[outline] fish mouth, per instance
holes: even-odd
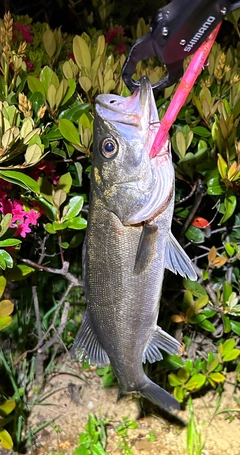
[[[159,119],[152,88],[150,81],[147,76],[142,76],[140,80],[140,85],[131,96],[127,97],[111,94],[98,95],[96,99],[96,111],[99,116],[109,121],[137,128],[138,134],[144,133],[145,147],[150,157],[151,148],[160,125]],[[170,154],[169,140],[168,138],[162,148],[155,157],[150,159],[158,161],[158,165],[161,164],[159,158]]]

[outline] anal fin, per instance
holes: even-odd
[[[159,349],[163,350],[170,354],[179,354],[181,344],[174,338],[166,332],[157,326],[157,327],[150,341],[144,350],[143,355],[142,362],[145,363],[147,359],[151,363],[162,360],[162,355]]]
[[[82,324],[78,332],[71,350],[71,354],[72,356],[76,355],[80,361],[84,361],[85,358],[88,357],[91,365],[95,365],[101,367],[111,364],[109,358],[105,351],[102,347],[97,338],[93,328],[91,322],[90,316],[87,309]]]
[[[151,262],[156,251],[158,234],[158,226],[153,224],[149,224],[145,223],[141,234],[137,251],[134,269],[134,274],[139,274],[143,272],[148,266]]]
[[[170,233],[169,238],[166,244],[165,267],[166,268],[176,274],[178,273],[182,276],[189,279],[194,281],[197,280],[197,275],[194,269],[190,259],[173,235],[174,234]]]

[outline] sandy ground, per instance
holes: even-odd
[[[187,454],[187,428],[181,425],[181,421],[188,422],[188,411],[178,411],[176,420],[171,422],[165,418],[156,410],[149,408],[148,415],[142,417],[138,402],[129,398],[117,402],[117,388],[105,389],[95,371],[82,371],[77,363],[64,359],[63,369],[52,374],[48,378],[46,386],[40,397],[36,397],[37,402],[41,399],[41,403],[34,406],[30,417],[29,425],[33,429],[47,421],[55,420],[37,434],[35,449],[28,453],[36,455],[52,455],[56,452],[71,455],[77,446],[79,433],[84,430],[90,412],[94,413],[97,418],[108,419],[110,424],[107,431],[107,445],[106,450],[109,455],[119,455],[124,453],[120,446],[121,442],[116,432],[116,426],[121,422],[123,417],[138,419],[138,429],[128,430],[128,443],[132,448],[132,454],[149,455],[182,455]],[[216,402],[216,397],[213,392],[209,392],[204,398],[197,398],[193,400],[197,427],[201,432],[201,440],[204,445],[201,455],[240,455],[240,412],[232,413],[225,412],[215,416]],[[233,392],[234,377],[229,376],[225,386],[225,390],[219,410],[238,407],[234,398],[238,394]],[[154,435],[155,441],[149,440],[149,433]],[[70,372],[63,372],[70,368]]]

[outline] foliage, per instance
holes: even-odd
[[[188,400],[188,406],[190,415],[188,424],[187,429],[187,451],[188,455],[201,455],[204,444],[201,440],[201,433],[199,429],[197,427],[195,421],[193,405],[191,396]]]
[[[132,455],[132,447],[130,443],[129,444],[128,431],[130,429],[136,429],[138,425],[136,421],[131,420],[126,417],[123,417],[122,422],[117,426],[116,430],[118,437],[118,449],[121,450],[124,455]]]
[[[107,452],[104,450],[106,445],[106,432],[105,428],[108,422],[102,420],[98,420],[93,414],[90,414],[86,426],[86,432],[80,434],[78,444],[78,446],[74,452],[74,455],[107,455]]]
[[[23,370],[30,388],[34,380],[40,388],[50,367],[63,342],[69,348],[80,324],[85,307],[82,287],[81,248],[87,223],[86,217],[89,197],[89,175],[91,164],[93,136],[94,100],[99,93],[113,92],[125,96],[130,95],[121,78],[121,70],[130,44],[149,30],[149,21],[139,20],[137,24],[128,23],[125,30],[122,25],[130,13],[128,4],[116,15],[120,3],[107,0],[103,2],[94,1],[92,13],[85,1],[83,32],[73,36],[62,32],[60,28],[52,30],[48,24],[33,23],[28,16],[12,16],[8,12],[0,22],[0,292],[3,299],[0,303],[0,324],[3,347],[1,354],[0,369],[9,378],[7,387],[0,384],[3,406],[12,400],[17,403],[10,416],[1,415],[0,430],[6,425],[12,435],[15,451],[27,442],[20,435],[25,430],[26,412],[29,408],[28,394],[22,384]],[[239,379],[240,370],[238,366],[240,325],[239,316],[239,251],[240,231],[239,198],[240,174],[239,153],[240,83],[239,76],[240,48],[231,44],[237,41],[239,14],[238,10],[227,17],[232,24],[229,39],[214,44],[208,62],[170,131],[176,175],[176,205],[173,224],[173,229],[194,260],[199,278],[197,284],[178,278],[174,281],[166,275],[161,326],[178,330],[184,342],[182,358],[170,355],[167,360],[171,373],[167,376],[178,400],[184,402],[195,392],[223,384],[230,370],[236,372],[236,384]],[[106,424],[91,416],[76,453],[105,453],[104,430]],[[146,74],[153,84],[164,75],[165,69],[157,60],[137,64],[135,78]],[[176,84],[156,96],[160,118],[162,118],[176,89]],[[125,437],[132,423],[125,421],[118,430],[123,450],[131,450]],[[109,367],[97,371],[103,378],[105,387],[111,385],[114,379],[112,371]],[[132,5],[138,17],[145,6],[141,1]],[[4,346],[8,339],[13,348],[9,355]],[[8,297],[10,293],[14,304],[14,313],[12,318],[13,305]],[[207,348],[201,347],[205,341]]]

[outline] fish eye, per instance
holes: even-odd
[[[118,152],[118,144],[116,140],[111,137],[106,137],[108,138],[103,139],[100,150],[102,155],[106,158],[110,159],[116,156]]]

